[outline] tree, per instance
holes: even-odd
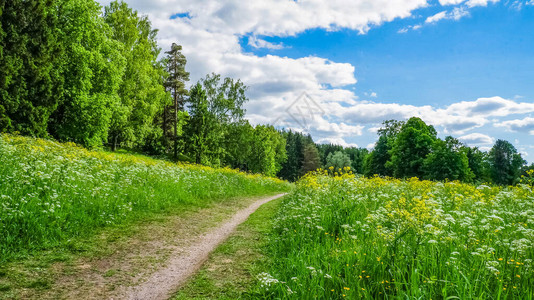
[[[24,134],[41,137],[48,136],[47,129],[50,116],[56,109],[63,94],[63,79],[60,66],[64,50],[60,35],[60,28],[57,10],[59,1],[39,0],[30,1],[20,0],[1,1],[0,9],[0,131],[18,131]]]
[[[402,126],[393,144],[391,151],[391,160],[386,164],[394,170],[394,176],[399,178],[414,177],[422,178],[424,175],[424,161],[427,155],[431,152],[431,148],[435,141],[437,133],[433,126],[426,125],[420,118],[412,117]]]
[[[112,147],[114,151],[119,143],[129,146],[140,146],[144,145],[148,136],[162,136],[161,129],[154,122],[156,115],[162,113],[164,105],[171,101],[163,86],[164,68],[157,60],[160,52],[156,40],[157,30],[152,29],[149,19],[145,16],[140,16],[123,1],[113,1],[106,8],[103,16],[106,23],[111,27],[112,33],[111,37],[122,45],[121,52],[126,61],[126,66],[118,92],[121,101],[114,112],[110,132],[110,141],[112,141]]]
[[[199,82],[190,90],[189,108],[191,116],[189,122],[184,126],[187,133],[186,148],[186,153],[192,157],[196,163],[214,166],[220,166],[220,156],[219,133],[217,130],[220,126],[215,117],[208,109],[208,102],[206,93]]]
[[[226,125],[225,134],[225,138],[223,139],[224,155],[224,160],[223,164],[246,171],[250,171],[249,160],[252,154],[252,148],[254,131],[254,127],[251,126],[247,120],[239,123],[233,123]]]
[[[352,169],[354,173],[363,174],[364,174],[364,163],[365,159],[369,153],[368,149],[362,148],[351,147],[343,149],[345,150],[343,151],[348,155],[351,160],[351,169]]]
[[[387,120],[382,123],[382,127],[377,132],[379,137],[373,150],[364,158],[363,165],[363,174],[368,177],[374,175],[389,176],[393,176],[393,170],[392,165],[387,163],[391,160],[391,151],[394,145],[398,135],[402,127],[405,123],[404,121],[391,120]]]
[[[338,145],[330,144],[319,144],[315,146],[317,146],[321,160],[321,164],[322,166],[326,166],[327,162],[327,158],[332,152],[332,154],[338,151],[342,151],[344,150],[342,146]]]
[[[424,164],[425,178],[431,180],[450,180],[471,181],[474,176],[469,167],[469,162],[467,156],[462,150],[463,145],[456,139],[448,135],[444,141],[440,139],[435,139],[431,152],[424,160]]]
[[[163,133],[165,137],[168,136],[168,125],[171,124],[174,129],[173,140],[174,144],[174,148],[173,152],[175,161],[178,157],[178,146],[179,128],[181,124],[186,116],[183,112],[185,109],[185,96],[187,96],[188,92],[185,86],[185,82],[189,81],[189,73],[185,71],[185,66],[187,62],[185,57],[181,52],[183,46],[173,43],[170,51],[166,52],[167,56],[165,61],[167,68],[168,76],[165,83],[165,87],[171,92],[173,102],[172,106],[165,105],[163,117]],[[196,90],[198,93],[194,101],[207,101],[205,91]],[[195,109],[204,109],[203,105],[206,105],[206,111],[208,103],[195,103]],[[169,114],[172,116],[171,120],[167,119]],[[197,116],[197,122],[201,117],[202,116]]]
[[[339,173],[343,172],[346,167],[350,167],[351,165],[351,161],[348,155],[341,151],[338,151],[334,153],[330,153],[327,158],[326,168]]]
[[[311,171],[315,171],[321,167],[321,163],[319,153],[317,148],[314,143],[309,143],[305,145],[303,152],[303,164],[300,172],[301,174],[305,174]]]
[[[473,174],[473,180],[478,183],[491,182],[490,169],[487,154],[488,153],[480,151],[477,147],[472,148],[470,147],[464,147],[463,152],[465,153],[469,163],[469,167]]]
[[[279,172],[282,167],[283,162],[287,159],[286,152],[286,141],[278,131],[273,126],[259,125],[255,129],[253,134],[251,155],[248,160],[249,162],[250,171],[257,173],[262,173],[268,176],[274,176]]]
[[[287,160],[282,164],[282,168],[278,174],[279,177],[290,181],[295,181],[302,175],[302,168],[304,160],[304,149],[305,145],[309,143],[313,143],[311,136],[304,136],[302,133],[294,132],[290,131],[286,132],[282,132],[282,136],[285,138],[286,144]],[[324,145],[317,145],[318,149]]]
[[[501,185],[512,185],[518,183],[520,178],[521,169],[526,163],[513,145],[507,141],[501,140],[497,140],[495,144],[489,152],[489,160],[491,167],[491,175],[494,183]]]
[[[121,53],[121,45],[116,41],[110,38],[111,30],[101,17],[101,7],[93,1],[75,0],[62,0],[57,12],[59,16],[62,42],[65,47],[65,54],[62,58],[63,63],[60,71],[64,78],[65,93],[56,110],[51,117],[49,124],[49,128],[52,135],[61,140],[79,143],[89,147],[98,147],[103,145],[107,140],[112,117],[115,110],[120,109],[120,99],[118,95],[118,91],[124,71],[125,61]]]
[[[208,109],[217,119],[220,123],[227,124],[242,121],[246,111],[243,106],[248,100],[245,93],[247,88],[240,80],[236,80],[227,77],[221,83],[221,76],[213,73],[207,75],[205,78],[200,80],[200,82],[206,92],[208,103]]]

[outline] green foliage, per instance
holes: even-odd
[[[369,152],[367,149],[363,148],[348,147],[350,148],[345,148],[344,151],[349,157],[351,161],[351,170],[355,173],[360,174],[364,174],[364,170],[365,158],[368,156]]]
[[[165,75],[163,67],[157,60],[160,50],[157,45],[156,38],[157,31],[152,29],[151,24],[146,16],[140,16],[124,2],[115,0],[106,7],[103,17],[105,21],[111,28],[112,33],[111,37],[121,44],[121,55],[126,59],[126,65],[118,92],[120,101],[114,111],[110,131],[110,139],[115,149],[118,143],[129,147],[136,145],[144,145],[149,136],[153,140],[161,136],[161,128],[154,123],[155,116],[163,112],[163,107],[169,100],[162,79]]]
[[[490,152],[488,158],[491,164],[491,175],[494,183],[502,185],[512,185],[518,183],[521,175],[521,169],[526,163],[513,145],[507,141],[501,140],[497,140]]]
[[[286,141],[273,126],[259,125],[254,128],[251,150],[251,155],[249,158],[249,168],[252,172],[264,174],[268,176],[274,176],[279,172],[282,167],[283,162],[287,159],[286,152]]]
[[[330,144],[319,144],[317,146],[321,159],[321,163],[323,167],[326,166],[327,162],[327,158],[329,155],[339,151],[343,151],[344,150],[342,146],[338,145]]]
[[[186,98],[185,98],[188,94],[185,84],[189,79],[189,73],[184,69],[187,62],[186,58],[182,53],[182,46],[175,43],[173,43],[170,50],[166,52],[167,56],[164,62],[168,74],[166,75],[165,86],[172,96],[172,105],[164,105],[164,108],[162,116],[162,125],[164,141],[167,145],[167,139],[172,140],[174,145],[173,147],[174,159],[178,159],[179,138],[181,135],[181,130],[187,115],[184,115]]]
[[[282,167],[278,174],[279,177],[290,181],[295,181],[302,175],[302,168],[304,161],[304,148],[306,144],[313,142],[310,136],[304,136],[303,134],[296,132],[292,132],[291,130],[286,132],[281,132],[286,141],[286,147],[287,159],[282,165]]]
[[[351,161],[348,155],[345,153],[341,151],[337,151],[337,152],[329,154],[326,161],[327,161],[325,167],[333,172],[337,172],[340,173],[344,172],[345,168],[347,167],[351,167]]]
[[[463,149],[468,159],[469,167],[472,172],[474,176],[474,181],[480,183],[491,182],[491,177],[489,173],[490,171],[490,166],[487,153],[481,151],[477,148],[464,147]]]
[[[393,120],[388,120],[383,122],[382,126],[378,131],[379,138],[372,152],[364,158],[363,169],[363,174],[370,177],[374,175],[389,176],[393,176],[393,166],[387,162],[391,161],[391,152],[399,133],[405,122]]]
[[[61,71],[65,80],[65,95],[52,117],[49,129],[53,136],[64,141],[71,141],[82,144],[88,147],[98,147],[107,142],[109,130],[114,112],[121,109],[118,93],[125,66],[125,60],[121,52],[121,47],[120,43],[110,38],[111,30],[101,17],[101,7],[93,1],[77,0],[62,0],[59,10],[62,43],[65,47],[65,54]]]
[[[391,167],[395,176],[401,178],[417,177],[421,179],[424,175],[424,160],[431,151],[432,147],[436,139],[437,131],[431,126],[427,126],[420,118],[412,117],[403,125],[398,133],[391,150],[391,159],[386,165]]]
[[[249,158],[254,155],[253,151],[254,127],[250,125],[248,121],[244,121],[239,123],[233,123],[225,125],[225,137],[223,141],[224,153],[224,164],[239,169],[246,171],[249,171]]]
[[[0,131],[18,131],[24,134],[43,137],[48,136],[47,127],[50,116],[55,110],[63,94],[63,81],[60,66],[64,49],[60,34],[60,26],[57,11],[58,1],[40,0],[31,1],[17,0],[1,1],[0,10],[0,98],[2,102],[0,106]]]
[[[235,81],[234,79],[227,77],[221,83],[221,76],[213,73],[208,75],[200,81],[207,95],[208,103],[208,109],[216,118],[220,123],[227,124],[242,121],[245,113],[243,106],[248,100],[245,94],[246,86],[239,80]]]
[[[444,141],[440,139],[435,140],[430,154],[427,155],[424,161],[424,170],[426,179],[443,181],[444,180],[458,180],[466,182],[472,181],[474,175],[469,167],[469,161],[466,154],[462,151],[462,144],[456,139],[448,135]]]
[[[318,150],[315,144],[310,143],[306,145],[305,146],[303,152],[303,164],[301,168],[301,174],[306,174],[311,171],[315,171],[320,168],[322,166]]]
[[[375,144],[374,148],[364,160],[364,174],[369,177],[375,175],[375,174],[383,176],[392,176],[391,168],[387,166],[387,162],[390,161],[391,157],[390,153],[391,149],[390,144],[390,140],[385,136],[380,136],[378,140]]]
[[[221,124],[217,122],[216,118],[208,109],[208,100],[205,91],[199,82],[190,90],[189,105],[189,112],[191,116],[185,127],[186,137],[186,152],[198,163],[215,166],[219,166],[222,153],[222,149],[220,146],[222,136],[220,133]]]

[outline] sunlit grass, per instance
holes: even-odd
[[[258,275],[258,284],[255,290],[258,297],[278,299],[356,299],[360,298],[431,299],[534,299],[534,193],[531,185],[504,188],[482,185],[476,186],[455,182],[439,183],[414,179],[405,181],[379,178],[365,179],[347,175],[332,177],[322,172],[305,176],[297,184],[297,189],[287,197],[279,212],[269,248],[273,265],[267,274]]]
[[[88,150],[72,144],[63,144],[45,140],[2,134],[0,138],[0,262],[15,258],[36,250],[48,249],[60,246],[68,246],[79,238],[93,233],[99,228],[138,219],[148,213],[183,209],[189,206],[203,206],[212,201],[238,196],[266,194],[288,189],[289,185],[283,181],[258,175],[246,174],[230,169],[214,169],[200,165],[176,164],[147,157]]]

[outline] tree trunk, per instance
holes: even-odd
[[[164,105],[163,116],[163,123],[162,125],[163,135],[165,146],[165,151],[169,150],[168,149],[167,138],[167,112],[168,106],[166,105]]]
[[[117,144],[118,136],[116,133],[113,138],[112,147],[112,151],[115,152],[117,148]]]
[[[174,158],[175,162],[177,160],[178,152],[178,143],[177,145],[178,140],[177,136],[178,116],[178,99],[177,94],[175,89],[174,96],[175,107],[174,114]]]

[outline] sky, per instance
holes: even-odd
[[[316,142],[372,148],[377,138],[376,131],[384,120],[392,119],[403,120],[415,116],[434,126],[442,138],[450,134],[470,146],[488,151],[497,139],[505,139],[512,143],[528,162],[534,162],[534,0],[331,0],[327,1],[313,0],[128,0],[130,6],[149,17],[154,28],[159,28],[158,41],[161,48],[166,51],[174,42],[182,45],[188,61],[186,69],[191,73],[191,84],[212,72],[242,80],[248,87],[247,119],[253,124],[270,124],[311,134]],[[100,0],[101,5],[107,5],[109,0]]]

